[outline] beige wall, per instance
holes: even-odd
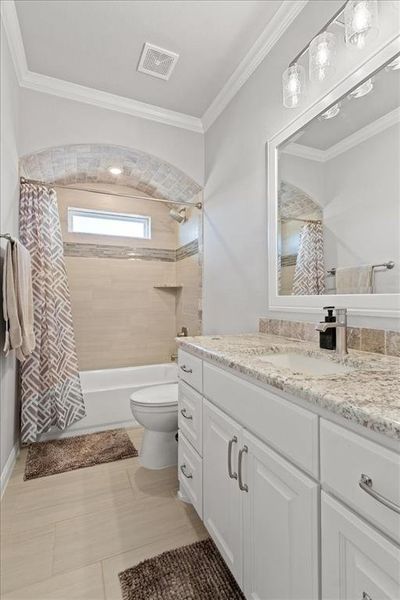
[[[198,314],[200,288],[198,258],[197,254],[175,263],[156,260],[148,260],[66,256],[66,266],[70,288],[79,366],[80,370],[101,369],[168,362],[176,349],[175,337],[182,324],[188,326],[191,333],[199,333]],[[147,201],[132,200],[111,195],[103,195],[58,188],[57,192],[60,217],[64,241],[78,243],[174,249],[186,243],[179,240],[181,227],[168,216],[170,205]],[[152,216],[152,240],[135,240],[128,238],[74,234],[68,232],[67,213],[68,206]],[[97,188],[139,195],[144,194],[135,190],[101,184]],[[159,284],[177,282],[179,272],[179,281],[184,284],[183,290],[154,288]],[[195,234],[195,226],[192,220],[185,229],[185,236],[190,231]]]

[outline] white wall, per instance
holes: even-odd
[[[138,149],[164,159],[183,171],[201,185],[203,184],[204,170],[204,138],[202,134],[139,118],[109,110],[43,93],[21,89],[21,106],[20,155],[30,154],[50,147],[71,144],[99,143],[118,145]]]
[[[288,64],[310,40],[340,6],[343,2],[312,0],[304,9],[213,125],[207,130],[205,149],[206,153],[204,238],[205,242],[204,269],[204,333],[256,331],[258,327],[258,317],[268,315],[267,276],[268,265],[267,242],[266,142],[324,94],[323,86],[310,86],[307,102],[302,109],[290,110],[282,108],[281,76]],[[397,27],[394,10],[386,3],[390,15],[383,15],[380,37],[363,51],[338,54],[338,65],[334,82],[353,70],[360,60],[371,56],[383,39],[389,39]],[[277,318],[310,319],[306,314],[270,312],[270,316]],[[376,322],[368,319],[363,322],[378,327]]]
[[[1,32],[1,172],[0,209],[0,227],[1,233],[9,232],[13,235],[18,235],[18,156],[17,139],[19,90],[4,31],[2,25]],[[14,352],[11,352],[6,359],[2,352],[4,343],[4,323],[1,319],[0,352],[1,404],[0,409],[0,459],[2,478],[6,476],[4,468],[18,438],[18,418],[16,384],[16,362]],[[5,241],[1,240],[1,266],[3,263]]]
[[[400,125],[395,125],[381,132],[324,164],[325,179],[324,210],[323,208],[325,260],[327,267],[355,266],[365,264],[378,264],[392,259],[397,265],[390,271],[375,272],[376,293],[394,293],[399,291],[400,253],[400,207],[399,203],[400,191],[399,166],[400,152]]]

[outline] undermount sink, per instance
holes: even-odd
[[[279,368],[285,368],[293,371],[316,376],[320,375],[343,374],[351,372],[355,370],[354,368],[328,359],[310,356],[293,352],[288,352],[284,353],[277,353],[265,355],[260,358],[262,360],[272,364]]]

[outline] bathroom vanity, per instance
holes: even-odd
[[[179,342],[179,467],[180,494],[183,500],[191,501],[247,599],[269,600],[288,599],[398,600],[400,596],[400,457],[399,359],[356,351],[341,360],[328,351],[321,351],[312,343],[263,334],[255,335],[188,338]]]

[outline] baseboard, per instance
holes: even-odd
[[[12,449],[9,455],[1,474],[0,487],[0,498],[2,498],[7,486],[8,482],[10,478],[18,456],[20,451],[19,441],[17,442]]]
[[[79,428],[61,431],[56,428],[54,428],[49,431],[40,435],[40,441],[45,441],[57,439],[61,439],[103,431],[115,429],[125,428],[129,428],[141,427],[134,419],[129,421],[115,422],[111,424],[106,424],[94,425],[90,427],[78,429]]]

